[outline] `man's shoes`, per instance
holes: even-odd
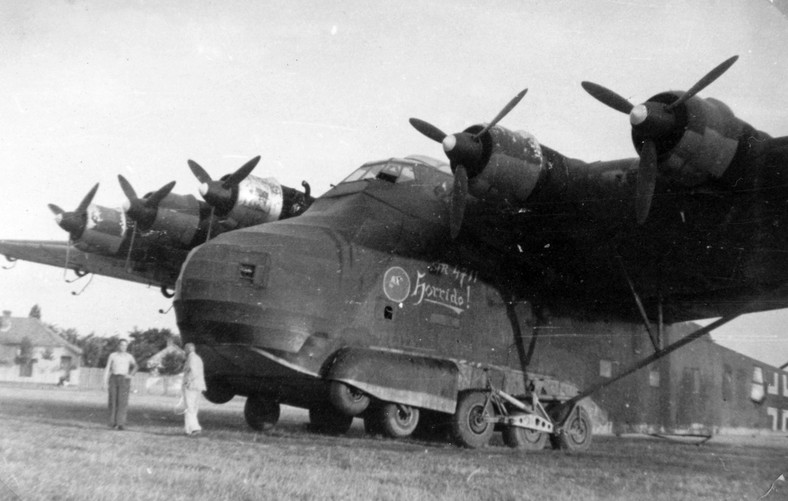
[[[200,434],[201,432],[201,430],[196,430],[189,433],[188,432],[188,436],[196,436]]]
[[[120,425],[116,427],[117,430],[122,431],[124,430],[124,426],[120,426]]]

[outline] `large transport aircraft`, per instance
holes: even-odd
[[[411,125],[428,138],[441,143],[450,164],[418,156],[366,163],[316,200],[299,216],[225,231],[188,252],[175,285],[174,307],[183,340],[195,343],[205,362],[209,401],[222,404],[237,395],[247,396],[244,414],[249,426],[260,431],[276,424],[282,403],[307,409],[314,429],[340,435],[348,430],[354,417],[362,417],[367,430],[397,438],[419,433],[437,435],[465,447],[484,447],[497,429],[507,445],[530,450],[546,446],[583,451],[591,443],[592,423],[583,400],[600,388],[654,362],[743,313],[788,307],[788,269],[783,263],[788,232],[784,171],[788,157],[788,137],[774,139],[739,119],[721,102],[696,95],[734,64],[735,56],[716,67],[687,91],[663,92],[636,106],[603,86],[584,81],[583,88],[602,103],[629,116],[637,158],[589,163],[565,157],[524,132],[514,132],[497,125],[526,95],[522,91],[489,123],[449,135],[424,120],[411,119]],[[604,320],[646,326],[654,351],[605,382],[579,389],[561,375],[530,372],[529,365],[540,344],[535,322],[547,315],[585,321]],[[661,333],[664,324],[720,316],[719,320],[665,347]],[[1,242],[0,251],[8,254],[9,242]]]

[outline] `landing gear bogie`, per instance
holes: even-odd
[[[583,407],[578,405],[569,414],[562,426],[559,427],[554,434],[550,436],[550,441],[553,448],[573,452],[581,452],[587,450],[591,444],[592,436],[592,422],[587,412]]]
[[[536,451],[544,449],[548,441],[548,433],[512,426],[505,426],[502,431],[502,437],[505,444],[512,448],[527,451]]]
[[[391,438],[404,438],[410,436],[414,431],[418,425],[420,412],[418,408],[396,403],[384,403],[378,410],[379,427],[385,435]]]
[[[329,391],[329,400],[337,410],[349,416],[357,416],[363,413],[369,407],[370,401],[370,397],[356,388],[339,381],[331,381]]]

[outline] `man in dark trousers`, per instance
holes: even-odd
[[[114,429],[121,430],[125,428],[130,388],[131,379],[137,371],[138,366],[133,356],[127,352],[128,340],[123,339],[118,342],[117,350],[109,355],[104,375],[104,387],[109,387],[109,397],[108,401],[109,411],[109,426]]]

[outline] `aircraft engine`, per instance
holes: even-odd
[[[541,147],[534,136],[524,131],[513,132],[500,127],[493,127],[488,130],[488,135],[481,137],[485,152],[483,157],[489,160],[479,169],[468,168],[468,190],[471,195],[488,202],[504,202],[521,206],[528,198],[536,185],[543,168],[544,158]],[[466,132],[476,132],[478,127],[466,130]]]
[[[74,211],[66,211],[54,204],[48,204],[49,208],[55,215],[55,221],[61,228],[69,233],[69,240],[83,250],[101,253],[115,253],[120,247],[127,227],[125,217],[122,211],[91,204],[99,186],[97,183],[86,195]]]
[[[284,200],[282,187],[275,178],[260,178],[253,176],[249,176],[238,185],[234,204],[229,212],[224,216],[234,220],[244,227],[278,220],[282,213]]]
[[[176,195],[170,194],[163,200],[161,205],[156,212],[154,219],[148,230],[153,231],[159,231],[167,234],[168,238],[184,247],[190,247],[198,230],[200,223],[200,203],[193,195]]]
[[[658,159],[658,169],[664,175],[687,187],[693,187],[722,177],[736,154],[742,130],[753,128],[735,117],[729,107],[718,100],[693,97],[675,110],[676,119],[675,132],[662,135],[655,141]],[[671,104],[681,97],[682,92],[665,92],[650,98],[649,102]],[[639,153],[648,137],[639,129],[633,126],[632,140]]]
[[[658,172],[689,187],[701,184],[712,178],[720,178],[732,161],[737,150],[739,137],[746,124],[735,118],[728,107],[716,100],[696,98],[697,94],[726,72],[737,60],[739,56],[734,56],[721,63],[701,78],[686,92],[669,92],[658,94],[644,103],[635,106],[625,98],[601,85],[585,81],[580,85],[593,97],[610,108],[628,115],[632,130],[632,137],[640,158],[637,174],[635,204],[637,221],[640,225],[646,221],[653,196]]]
[[[87,219],[84,231],[75,243],[79,249],[91,252],[111,254],[117,253],[124,239],[126,228],[126,220],[123,211],[95,205],[91,205],[87,211]]]
[[[238,227],[246,227],[299,215],[311,205],[312,199],[309,194],[309,189],[307,183],[303,183],[306,193],[281,185],[275,178],[261,178],[249,175],[261,158],[257,156],[232,173],[215,180],[196,162],[189,160],[188,164],[193,173],[201,183],[199,191],[205,201],[214,208],[215,214],[219,218],[230,220]]]

